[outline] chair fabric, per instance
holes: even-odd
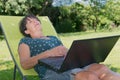
[[[32,75],[37,76],[37,73],[33,70],[35,69],[25,70],[21,67],[19,57],[17,49],[18,51],[18,44],[20,40],[23,36],[19,31],[19,24],[20,20],[24,17],[22,16],[0,16],[0,20],[2,29],[5,37],[6,42],[8,46],[10,53],[15,65],[14,70],[14,78],[15,80],[16,69],[19,71],[23,78],[23,80],[27,79],[24,77],[27,76]],[[39,18],[42,24],[43,28],[43,33],[46,35],[53,35],[58,37],[58,36],[52,24],[47,16],[40,16]]]

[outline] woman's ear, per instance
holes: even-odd
[[[29,34],[29,31],[27,30],[23,31],[27,34]]]

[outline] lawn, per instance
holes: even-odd
[[[0,80],[12,80],[13,73],[13,69],[14,65],[12,64],[14,64],[12,60],[6,44],[5,40],[1,40],[3,41],[0,41]],[[69,48],[73,40],[82,39],[97,37],[108,36],[113,35],[120,34],[120,31],[114,31],[112,32],[95,32],[97,33],[93,32],[79,33],[80,32],[76,33],[71,33],[63,34],[59,34],[59,36],[63,43],[67,48]],[[120,56],[119,58],[120,54],[120,40],[118,40],[118,41],[112,50],[107,58],[103,63],[105,64],[110,68],[115,71],[120,73],[120,63],[119,65],[120,59],[119,60]],[[37,80],[38,80],[38,77],[32,77],[30,76],[29,80],[34,80],[32,79]],[[19,74],[17,74],[17,80],[21,80],[21,76],[20,78]]]

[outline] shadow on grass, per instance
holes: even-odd
[[[0,70],[0,80],[13,80],[13,67],[12,69]],[[36,76],[27,76],[27,80],[38,80],[40,79]],[[16,80],[22,80],[22,78],[20,74],[19,74],[17,70],[16,76]]]
[[[0,80],[13,80],[13,79],[14,65],[12,61],[6,61],[0,60]],[[27,76],[27,80],[39,80],[39,77],[35,76]],[[16,80],[22,80],[22,78],[18,71],[16,73]]]
[[[12,80],[13,78],[12,74],[13,76],[12,72],[13,74],[13,69],[8,69],[4,70],[0,70],[0,77],[1,75],[0,80]]]

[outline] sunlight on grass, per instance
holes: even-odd
[[[0,63],[0,70],[4,70],[13,68],[13,62],[11,61],[5,61],[1,60]]]
[[[0,41],[0,59],[4,59],[3,58],[5,59],[12,60],[10,56],[10,54],[7,46],[5,40],[1,40],[3,41]]]
[[[65,46],[69,48],[70,47],[72,42],[74,41],[72,40],[85,39],[93,38],[107,36],[118,35],[119,34],[120,36],[120,31],[115,31],[117,32],[93,32],[83,33],[81,34],[80,32],[76,33],[71,33],[63,34],[59,34],[60,38]],[[73,35],[72,36],[72,34],[73,34]]]

